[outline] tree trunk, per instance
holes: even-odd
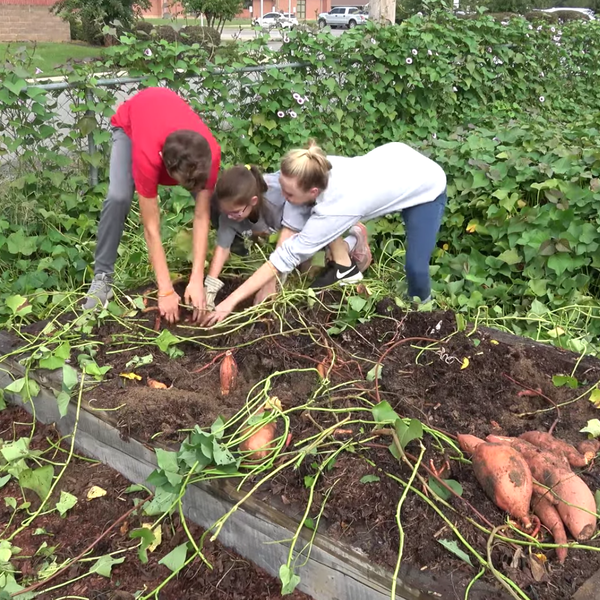
[[[391,24],[395,23],[396,7],[396,0],[371,0],[369,12],[370,19],[376,22],[387,23]]]

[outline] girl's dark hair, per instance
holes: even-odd
[[[218,208],[225,203],[235,208],[242,208],[247,205],[254,196],[258,197],[258,207],[260,211],[263,200],[263,195],[267,192],[268,187],[258,167],[251,165],[237,165],[224,171],[219,178],[215,190],[215,196]]]
[[[192,192],[201,191],[206,185],[210,172],[212,161],[212,154],[208,142],[200,133],[189,130],[178,130],[168,136],[162,150],[163,161],[168,172],[186,189]]]

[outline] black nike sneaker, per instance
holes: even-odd
[[[363,279],[363,275],[354,261],[351,266],[340,265],[330,260],[324,270],[314,281],[310,287],[316,289],[328,287],[337,283],[341,285],[347,285],[357,283]]]

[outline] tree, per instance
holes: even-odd
[[[72,28],[81,27],[82,39],[91,43],[102,43],[103,39],[102,29],[105,25],[121,29],[131,29],[134,19],[141,15],[141,11],[150,7],[150,0],[58,0],[51,10],[70,23]]]
[[[240,13],[244,5],[244,0],[182,0],[182,4],[187,14],[191,14],[197,16],[204,14],[207,20],[207,26],[215,28],[221,33],[226,21],[231,20]]]

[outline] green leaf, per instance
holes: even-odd
[[[402,419],[397,419],[395,423],[395,427],[401,448],[405,449],[410,442],[416,439],[421,439],[423,436],[423,430],[421,422],[416,419],[411,419],[407,425]]]
[[[130,532],[129,537],[132,539],[141,539],[141,544],[138,550],[138,556],[143,565],[148,563],[147,549],[155,542],[155,536],[153,532],[150,528],[144,527],[140,527]]]
[[[4,500],[6,506],[13,509],[14,510],[16,510],[17,506],[17,502],[16,498],[12,497],[5,497]]]
[[[19,476],[19,483],[21,487],[34,491],[42,501],[45,500],[49,493],[51,488],[54,475],[54,469],[52,465],[47,465],[34,470],[30,469],[24,470]]]
[[[386,401],[383,401],[378,404],[372,408],[372,414],[373,418],[376,423],[392,423],[396,421],[399,417],[397,413],[393,410],[390,404]]]
[[[63,518],[67,512],[77,504],[77,497],[63,490],[61,492],[60,499],[56,505],[56,509]]]
[[[141,357],[135,356],[130,360],[126,364],[126,369],[135,369],[139,367],[148,365],[152,364],[154,358],[152,354],[149,354]],[[143,303],[142,306],[143,309]]]
[[[23,459],[29,455],[29,448],[30,438],[21,437],[16,440],[5,445],[0,448],[0,452],[5,460],[9,463]]]
[[[213,439],[213,459],[215,464],[219,466],[228,465],[236,462],[236,460],[233,456],[228,449],[220,445],[216,439]]]
[[[473,566],[470,557],[459,547],[457,542],[453,540],[447,540],[443,539],[437,541],[456,556],[471,566]]]
[[[303,525],[306,527],[314,531],[315,529],[315,523],[313,518],[309,517],[308,517],[304,520]]]
[[[157,462],[158,465],[161,469],[175,473],[178,473],[179,467],[177,461],[177,452],[168,451],[158,448],[154,451],[156,452]]]
[[[15,380],[4,389],[7,392],[18,394],[21,394],[23,389],[25,385],[26,379],[24,378],[20,378]]]
[[[286,564],[281,566],[279,572],[279,577],[282,583],[282,589],[281,594],[284,595],[293,593],[295,589],[300,582],[300,577],[296,575],[291,567]]]
[[[7,405],[6,404],[4,392],[4,391],[5,390],[0,388],[0,411],[6,409]]]
[[[12,476],[11,474],[8,474],[0,478],[0,489],[4,487],[10,480]]]
[[[595,500],[597,512],[598,514],[600,511],[600,489],[595,491]]]
[[[111,577],[111,572],[114,565],[122,564],[125,560],[125,557],[118,558],[114,558],[109,555],[104,555],[97,560],[92,566],[89,571],[89,573],[96,573],[104,577],[109,578]]]
[[[366,380],[370,382],[374,381],[376,379],[381,379],[383,367],[384,366],[380,364],[376,364],[371,370],[370,369],[366,376]]]
[[[150,502],[145,504],[143,512],[148,516],[155,516],[160,515],[174,509],[174,505],[178,495],[174,493],[165,491],[164,489],[158,488],[157,489],[154,497]]]
[[[5,303],[11,310],[14,315],[19,314],[23,316],[31,312],[32,308],[25,297],[18,295],[8,297],[5,301]]]
[[[586,426],[580,430],[580,432],[589,434],[589,437],[596,438],[600,437],[600,419],[592,419],[588,421]]]
[[[553,386],[557,387],[561,387],[565,386],[565,385],[571,389],[578,389],[579,383],[577,379],[573,377],[565,375],[556,375],[552,377]]]
[[[366,306],[368,301],[364,298],[359,296],[352,296],[348,298],[348,303],[351,309],[357,312],[361,312]]]
[[[167,567],[173,572],[178,572],[184,565],[186,561],[187,555],[187,543],[183,543],[175,548],[160,560],[159,563]]]
[[[375,475],[365,475],[360,479],[360,483],[366,484],[369,483],[379,482],[380,481],[380,477]]]
[[[515,249],[511,249],[505,251],[498,256],[498,259],[504,262],[509,265],[514,265],[518,263],[522,260],[518,253]]]
[[[444,487],[433,477],[429,477],[428,484],[432,491],[439,497],[444,500],[449,500],[452,496],[451,492]],[[463,493],[463,489],[460,483],[454,480],[450,479],[444,479],[443,481],[451,488],[461,497]]]
[[[164,329],[155,341],[155,343],[161,351],[166,353],[169,347],[177,343],[178,343],[179,339],[171,333],[168,329]]]
[[[58,393],[56,398],[59,411],[60,417],[64,417],[67,415],[70,402],[70,395],[66,392],[62,391]]]
[[[63,387],[65,391],[70,391],[75,388],[79,382],[78,373],[71,365],[65,364],[63,367]]]

